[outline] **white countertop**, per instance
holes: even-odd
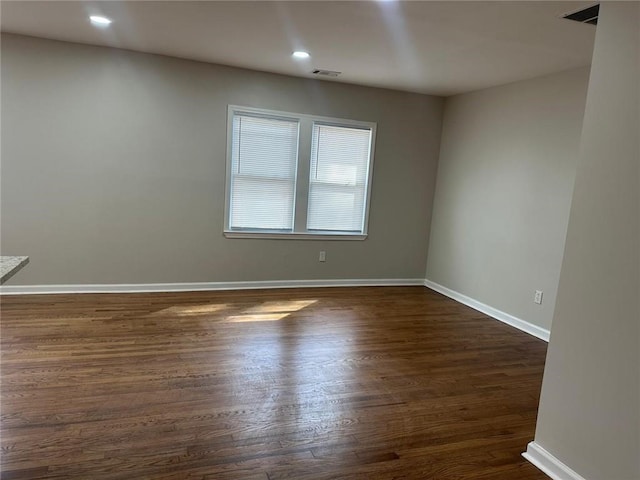
[[[23,267],[29,262],[29,256],[0,256],[0,283],[3,283],[7,280]]]

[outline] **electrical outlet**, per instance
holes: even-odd
[[[542,304],[543,292],[542,290],[536,290],[535,293],[534,298],[534,302],[537,304]]]
[[[319,262],[326,262],[326,252],[324,251],[320,251],[319,254]]]

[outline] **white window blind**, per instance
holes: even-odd
[[[270,230],[280,230],[291,231],[293,226],[296,174],[298,155],[298,120],[272,118],[236,113],[233,117],[232,128],[230,204],[229,211],[229,225],[231,229]]]
[[[307,230],[356,232],[361,233],[364,228],[371,140],[371,129],[345,127],[313,123],[307,222]]]

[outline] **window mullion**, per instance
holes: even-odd
[[[310,167],[313,119],[302,117],[304,118],[300,118],[298,143],[298,161],[296,179],[295,214],[294,221],[294,232],[307,232],[307,226],[308,197],[309,189]]]

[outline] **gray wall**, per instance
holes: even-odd
[[[453,97],[446,98],[441,147],[426,277],[430,280],[533,324],[548,329],[551,324],[566,231],[588,81],[588,67]],[[544,290],[543,305],[533,304],[533,296],[536,289]]]
[[[547,359],[535,441],[586,479],[627,480],[640,479],[640,217],[640,3],[603,2],[601,5],[578,165],[557,302]]]
[[[1,247],[3,255],[29,255],[32,263],[11,280],[11,284],[87,284],[310,279],[423,278],[441,128],[442,98],[295,78],[158,56],[10,35],[2,35],[2,220]],[[377,122],[378,126],[368,239],[364,241],[333,241],[226,239],[222,236],[225,169],[226,105],[240,105]],[[327,263],[318,263],[318,251],[327,250]]]

